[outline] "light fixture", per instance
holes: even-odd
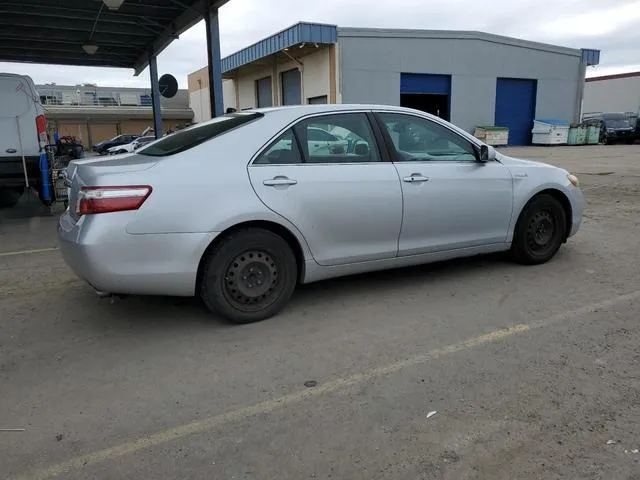
[[[85,52],[90,55],[94,55],[97,51],[99,47],[97,46],[99,45],[92,44],[86,43],[88,44],[83,44],[82,47]]]
[[[124,2],[124,0],[103,0],[104,4],[111,10],[118,10]]]

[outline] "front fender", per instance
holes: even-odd
[[[569,237],[577,233],[582,221],[583,203],[583,195],[580,189],[569,183],[565,173],[563,181],[556,179],[540,183],[534,179],[529,179],[529,177],[525,180],[521,177],[514,175],[514,207],[507,238],[512,240],[517,222],[525,206],[536,196],[544,192],[552,191],[561,193],[567,199],[571,210],[568,215],[571,222],[567,236]]]

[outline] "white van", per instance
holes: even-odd
[[[30,185],[37,189],[41,183],[39,157],[47,142],[45,112],[32,79],[28,76],[6,73],[0,73],[0,206],[7,206],[15,202],[25,185],[23,169],[22,156],[25,157]]]

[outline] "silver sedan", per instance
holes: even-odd
[[[284,308],[297,285],[334,277],[508,250],[522,264],[539,264],[550,260],[565,241],[579,230],[584,200],[576,177],[558,167],[506,157],[459,128],[423,112],[390,106],[327,105],[263,109],[230,114],[181,130],[131,154],[72,162],[68,169],[70,206],[58,222],[62,254],[71,268],[102,294],[199,296],[212,311],[238,324],[266,319]],[[347,141],[340,149],[313,149],[309,146],[320,129]]]

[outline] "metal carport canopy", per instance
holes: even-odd
[[[156,56],[181,34],[202,19],[209,10],[206,0],[124,0],[116,10],[110,9],[103,0],[1,0],[0,5],[0,61],[106,67],[133,68],[136,76],[148,66],[150,56]],[[217,9],[229,0],[211,0],[210,9]],[[91,54],[84,51],[87,45],[98,46],[96,53]]]

